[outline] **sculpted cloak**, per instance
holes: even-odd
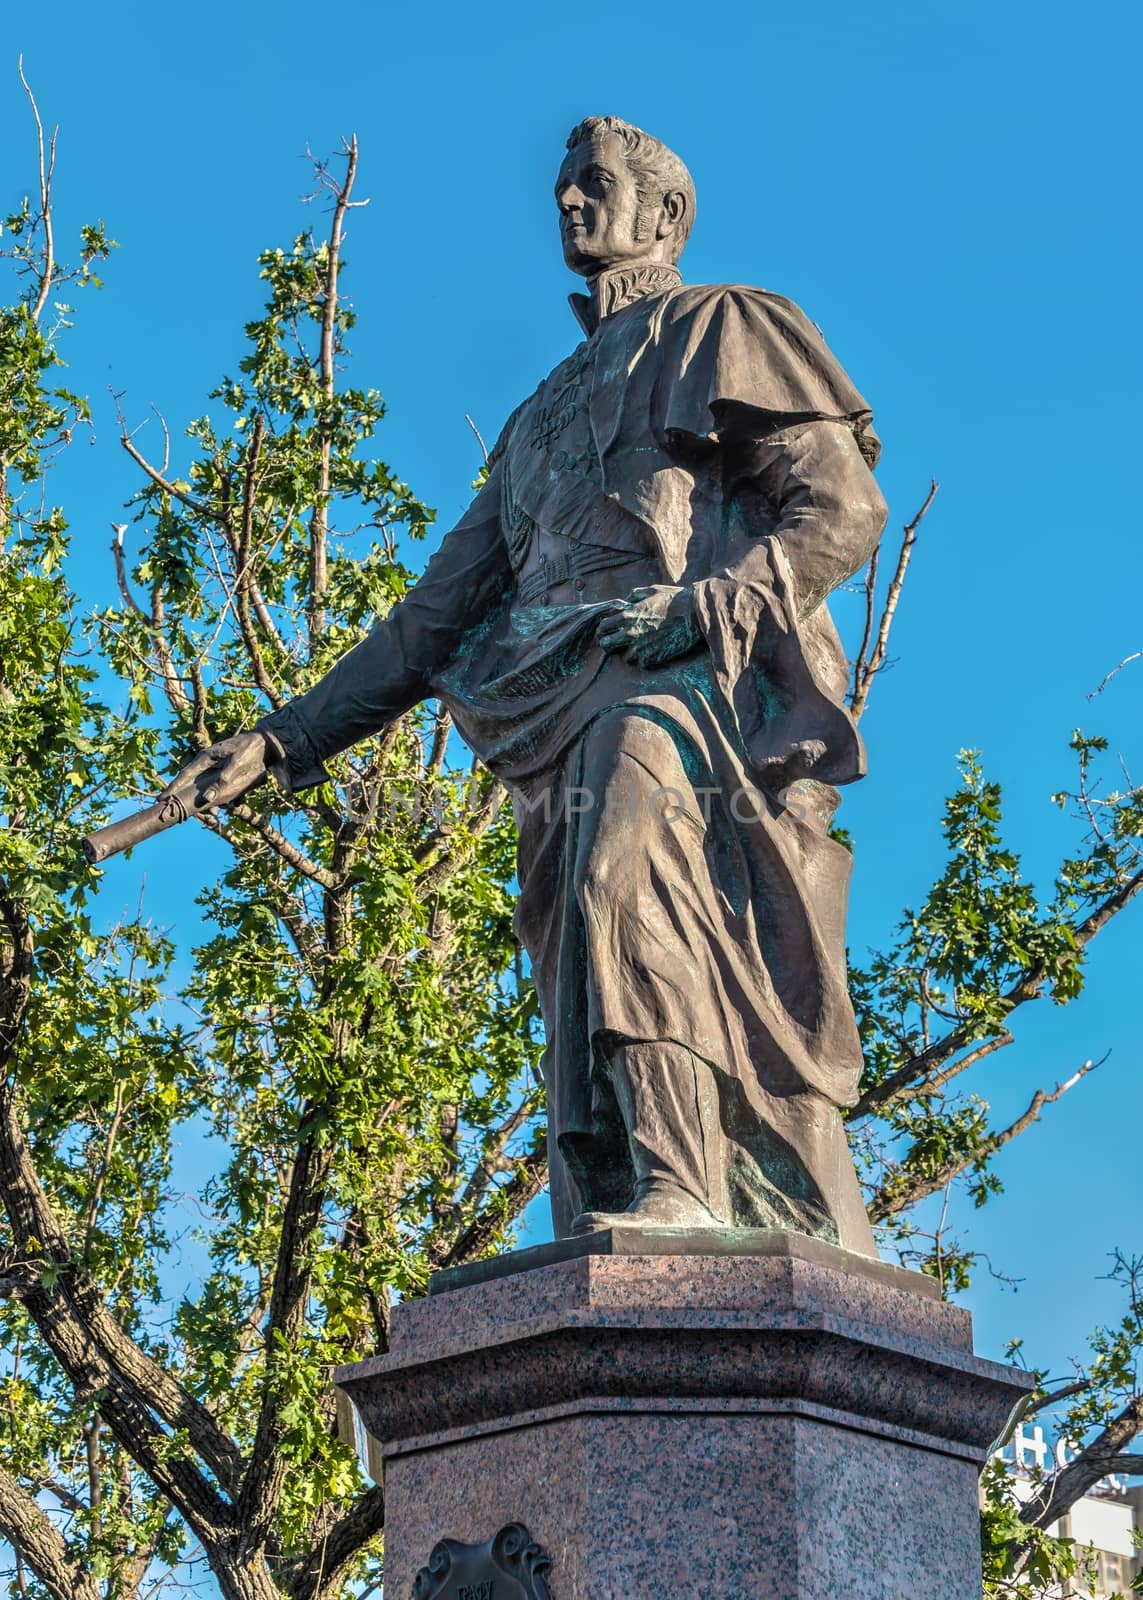
[[[846,981],[844,934],[850,855],[827,835],[839,785],[863,774],[863,745],[844,705],[846,661],[823,600],[869,558],[885,520],[871,470],[879,450],[869,411],[814,327],[789,300],[746,286],[683,286],[675,269],[656,265],[605,273],[573,305],[588,337],[513,414],[491,454],[489,479],[403,601],[312,690],[259,725],[278,740],[291,787],[322,781],[322,760],[377,730],[424,697],[439,697],[474,750],[511,792],[520,830],[516,928],[530,959],[544,1018],[552,1201],[557,1235],[582,1211],[624,1209],[641,1159],[653,1169],[664,1140],[669,1170],[727,1225],[792,1227],[871,1254],[874,1250],[838,1111],[854,1099],[862,1059]],[[680,653],[656,666],[638,666],[596,643],[598,625],[641,585],[688,588],[694,623]]]

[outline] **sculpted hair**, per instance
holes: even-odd
[[[646,225],[647,213],[661,202],[667,193],[680,190],[687,196],[685,213],[673,237],[673,260],[677,261],[686,243],[693,225],[696,202],[695,186],[688,169],[679,157],[660,141],[632,124],[613,116],[593,116],[583,120],[570,132],[566,148],[571,150],[584,141],[605,133],[616,134],[623,143],[628,167],[635,181],[639,204],[637,236]]]

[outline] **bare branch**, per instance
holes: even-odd
[[[911,521],[905,525],[895,570],[890,583],[872,651],[866,659],[867,637],[864,643],[854,670],[854,684],[850,699],[850,712],[857,721],[866,708],[873,679],[884,664],[889,637],[920,524],[930,508],[940,487],[934,478],[924,502]],[[867,613],[873,597],[867,586]]]
[[[442,705],[437,710],[434,726],[432,744],[426,766],[426,774],[434,778],[439,773],[443,763],[452,726],[452,718],[446,707]]]
[[[240,553],[238,536],[234,525],[229,496],[230,482],[223,457],[217,456],[214,463],[223,484],[223,502],[221,524],[233,564],[236,577],[240,574],[248,592],[253,610],[266,637],[282,652],[287,648],[271,615],[257,580],[255,569],[253,536],[252,499],[243,521],[243,532],[246,549],[245,557]],[[254,428],[260,434],[259,451],[265,428],[264,417],[259,413]],[[255,486],[248,473],[247,488],[252,492]]]
[[[514,1170],[517,1163],[504,1156],[510,1141],[537,1110],[538,1095],[534,1093],[525,1097],[501,1125],[484,1152],[458,1202],[458,1207],[462,1214],[466,1213],[487,1190],[497,1172]]]
[[[978,1046],[946,1069],[921,1083],[899,1091],[895,1098],[899,1103],[920,1097],[939,1093],[956,1077],[992,1054],[1014,1042],[1014,1035],[1007,1030]]]
[[[31,107],[37,131],[40,202],[40,221],[44,230],[44,243],[37,296],[31,313],[32,321],[38,323],[48,299],[55,275],[54,238],[51,187],[54,170],[58,129],[53,129],[50,139],[46,140],[44,128],[36,100],[24,74],[22,54],[18,62],[19,78]]]
[[[488,462],[489,453],[483,437],[480,431],[472,417],[466,413],[465,420],[474,434],[482,453],[483,461],[486,466]]]
[[[880,541],[874,550],[867,566],[864,585],[865,611],[862,640],[853,665],[853,680],[850,697],[852,703],[864,678],[868,663],[868,653],[872,639],[876,605],[876,593],[881,546]]]
[[[346,147],[347,166],[344,180],[337,191],[329,239],[319,358],[319,376],[326,404],[333,400],[335,383],[334,360],[340,254],[344,236],[344,221],[349,207],[358,161],[358,142],[354,135]],[[328,585],[328,509],[331,475],[332,442],[327,419],[322,418],[318,481],[310,522],[309,612],[308,620],[310,652],[312,656],[325,629],[326,618],[324,601]]]
[[[1143,869],[1139,870],[1103,901],[1076,929],[1076,941],[1081,947],[1090,941],[1121,910],[1130,902],[1143,886]]]
[[[418,862],[429,860],[439,849],[440,853],[418,876],[415,887],[422,901],[435,892],[466,863],[476,842],[487,831],[496,817],[505,792],[498,781],[493,781],[485,796],[460,826],[463,830],[454,836],[454,827],[446,822],[416,847],[415,857]]]
[[[1084,1376],[1073,1381],[1060,1388],[1029,1403],[1026,1407],[1024,1416],[1031,1416],[1049,1409],[1076,1395],[1089,1390],[1092,1386],[1092,1378]]]
[[[102,1503],[101,1460],[101,1449],[102,1419],[97,1411],[89,1423],[84,1426],[85,1449],[88,1479],[88,1490],[93,1532],[98,1536],[102,1531],[102,1521],[100,1509]]]
[[[59,1503],[62,1507],[73,1514],[85,1513],[87,1508],[82,1500],[63,1485],[47,1478],[36,1479],[35,1487],[38,1491],[42,1490],[51,1494]]]
[[[1057,1102],[1086,1076],[1105,1062],[1109,1052],[1097,1061],[1088,1060],[1068,1079],[1049,1092],[1037,1090],[1025,1112],[1004,1130],[990,1140],[991,1148],[998,1149],[1015,1139],[1034,1122],[1038,1121],[1044,1107]]]
[[[179,487],[156,468],[152,466],[137,448],[123,425],[123,418],[120,412],[121,433],[120,442],[122,447],[148,477],[162,490],[189,510],[212,521],[218,521],[218,513]]]
[[[84,1231],[83,1260],[89,1260],[100,1208],[114,1150],[122,1124],[126,1108],[124,1085],[121,1081],[115,1085],[113,1114],[87,1207]]]
[[[271,614],[251,565],[247,578],[251,602],[256,616],[268,639],[274,642],[280,649],[285,650],[285,644]]]
[[[111,545],[119,590],[124,603],[130,611],[140,617],[147,627],[165,694],[173,709],[180,713],[189,712],[191,704],[175,666],[167,641],[162,631],[163,611],[161,594],[157,585],[152,592],[152,607],[149,615],[136,600],[130,588],[123,549],[123,533],[125,525],[113,524],[116,536]]]
[[[342,877],[314,861],[269,823],[257,812],[239,801],[226,808],[231,815],[251,827],[282,860],[300,873],[328,890],[336,890],[342,886]],[[198,820],[232,844],[236,841],[227,831],[220,818],[209,813],[200,813]]]
[[[1026,1110],[1007,1127],[999,1132],[990,1134],[970,1151],[953,1159],[934,1174],[917,1176],[902,1183],[891,1176],[872,1199],[868,1208],[871,1222],[880,1222],[946,1187],[967,1169],[1011,1142],[1039,1119],[1045,1106],[1054,1103],[1107,1059],[1106,1055],[1098,1061],[1087,1060],[1070,1078],[1050,1092],[1038,1088]]]
[[[150,621],[149,615],[139,603],[131,590],[124,557],[123,542],[127,524],[111,524],[116,536],[111,545],[119,591],[122,599],[127,608],[149,625]]]
[[[256,683],[276,710],[283,704],[283,697],[269,677],[250,612],[252,555],[258,467],[265,431],[264,415],[259,410],[255,418],[245,464],[241,523],[235,549],[234,602],[235,614]]]
[[[1126,656],[1107,673],[1096,688],[1087,695],[1087,699],[1091,700],[1101,694],[1114,677],[1128,665],[1143,658],[1143,651],[1136,651]]]

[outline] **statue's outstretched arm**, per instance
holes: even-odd
[[[500,529],[500,470],[497,466],[459,524],[445,538],[419,581],[362,642],[348,652],[311,690],[259,722],[257,733],[270,736],[281,750],[268,764],[292,791],[324,780],[322,761],[378,731],[422,699],[429,678],[449,660],[465,630],[478,621],[506,593],[511,577],[507,551]]]

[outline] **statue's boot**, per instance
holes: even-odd
[[[633,1200],[624,1212],[584,1212],[572,1224],[573,1235],[616,1227],[721,1229],[731,1225],[726,1173],[726,1147],[721,1131],[717,1088],[712,1070],[684,1047],[668,1043],[640,1043],[617,1048],[608,1060],[608,1073],[627,1137],[634,1177]]]

